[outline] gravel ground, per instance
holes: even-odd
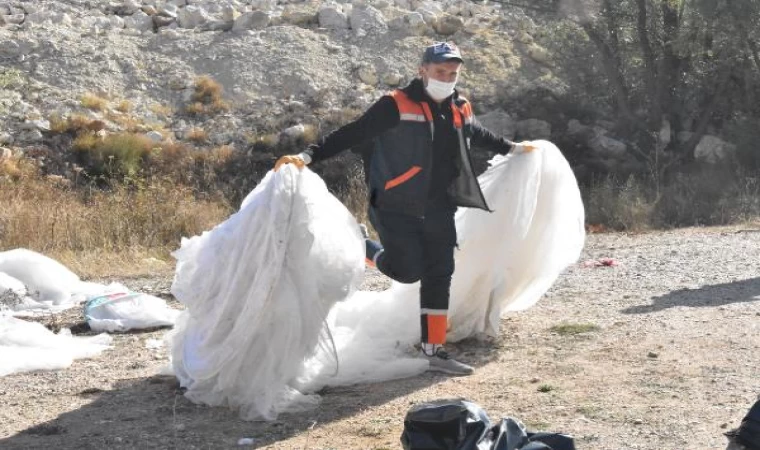
[[[536,307],[503,319],[501,337],[493,342],[462,342],[453,349],[461,359],[478,367],[474,375],[457,379],[430,373],[403,380],[325,390],[321,408],[307,413],[287,415],[272,423],[243,422],[230,410],[193,405],[179,394],[174,378],[157,375],[168,362],[162,350],[146,349],[146,340],[160,338],[166,330],[116,335],[113,349],[92,360],[77,361],[68,370],[13,375],[0,379],[0,449],[51,448],[65,449],[101,448],[238,448],[239,438],[254,438],[252,448],[291,449],[397,449],[406,411],[415,403],[440,398],[465,397],[481,405],[492,418],[515,416],[532,429],[573,434],[579,449],[724,449],[727,443],[723,433],[737,425],[760,391],[760,301],[758,266],[760,259],[760,230],[747,227],[692,229],[631,235],[611,234],[591,235],[579,263],[569,268]],[[119,280],[133,288],[167,296],[171,278]],[[78,309],[44,322],[54,326],[74,326],[74,332],[85,332]],[[375,289],[384,286],[387,281],[372,273],[366,282]],[[594,266],[590,262],[612,257],[616,266]]]

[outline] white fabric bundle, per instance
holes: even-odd
[[[69,330],[62,330],[59,334],[55,334],[39,323],[27,321],[8,316],[0,316],[0,377],[14,373],[41,370],[52,370],[65,368],[71,365],[74,359],[94,357],[110,346],[111,337],[106,334],[89,337],[72,337]]]
[[[290,164],[275,172],[270,172],[244,201],[239,211],[211,231],[184,241],[174,256],[179,260],[171,293],[188,308],[178,319],[172,344],[172,365],[190,400],[211,405],[226,405],[237,408],[244,419],[273,418],[281,411],[313,406],[319,398],[303,395],[291,387],[305,360],[316,351],[325,318],[334,303],[346,299],[360,282],[363,271],[364,248],[357,223],[343,205],[329,193],[323,181],[308,169],[299,172]]]
[[[172,351],[174,368],[190,399],[207,404],[240,406],[243,418],[273,418],[280,412],[305,405],[303,393],[314,392],[323,386],[386,380],[424,372],[428,363],[409,352],[420,336],[418,285],[395,284],[385,292],[358,292],[334,306],[326,320],[337,347],[338,364],[319,330],[330,306],[346,297],[361,270],[364,249],[354,219],[326,190],[320,179],[307,169],[299,173],[289,165],[276,174],[270,173],[246,200],[240,212],[209,233],[185,242],[177,253],[178,265],[173,292],[190,310],[181,318]],[[545,293],[563,269],[577,259],[584,243],[584,212],[577,183],[567,162],[553,143],[536,140],[533,153],[497,157],[479,180],[493,213],[461,208],[456,217],[459,243],[449,313],[449,341],[485,334],[497,335],[501,314],[530,307]]]
[[[0,253],[0,272],[21,282],[26,286],[31,303],[39,303],[39,307],[63,307],[71,302],[73,294],[79,289],[81,282],[78,276],[60,263],[43,255],[27,249],[15,249]]]
[[[109,290],[89,299],[84,308],[84,314],[88,324],[93,331],[122,332],[134,329],[142,329],[167,326],[173,326],[180,312],[168,306],[165,300],[148,294],[131,291],[123,285],[114,283],[105,288]]]

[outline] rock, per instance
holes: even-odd
[[[144,32],[145,31],[153,31],[154,25],[153,17],[150,16],[139,10],[137,13],[124,19],[124,28],[131,29]]]
[[[34,14],[38,12],[39,12],[39,7],[33,3],[29,2],[31,3],[24,3],[20,5],[21,8],[25,14]]]
[[[271,18],[269,14],[263,11],[253,11],[251,12],[247,12],[243,14],[235,20],[232,30],[237,32],[249,30],[257,30],[266,28],[269,24]]]
[[[549,51],[543,47],[537,44],[533,44],[528,46],[526,52],[530,58],[539,63],[547,65],[551,64],[551,57]]]
[[[345,13],[334,6],[328,6],[320,9],[318,15],[319,26],[323,28],[332,29],[348,29],[350,26],[348,17]]]
[[[18,136],[18,141],[26,143],[34,143],[39,142],[43,140],[43,136],[40,130],[26,130],[21,132]]]
[[[0,148],[0,160],[12,158],[12,152],[9,148],[1,147]]]
[[[362,82],[369,85],[374,86],[378,83],[378,77],[376,72],[374,68],[370,66],[361,66],[358,70],[358,76]]]
[[[306,127],[302,124],[297,124],[299,125],[292,126],[286,129],[281,132],[281,138],[287,140],[293,141],[303,137],[305,135]]]
[[[7,15],[2,17],[2,19],[3,23],[8,24],[14,24],[18,25],[22,24],[25,20],[26,15],[22,14],[15,14],[11,15]]]
[[[388,72],[383,75],[382,78],[383,83],[391,87],[395,87],[401,84],[403,77],[400,73],[396,72]]]
[[[141,9],[141,4],[134,0],[125,0],[122,4],[113,6],[109,8],[112,13],[122,16],[130,16],[134,14]]]
[[[623,157],[627,151],[627,147],[625,143],[601,134],[596,134],[589,142],[589,146],[593,151],[602,156]]]
[[[537,119],[526,119],[516,123],[516,133],[523,139],[529,140],[546,139],[551,139],[551,125],[545,121]]]
[[[222,9],[222,20],[228,22],[234,22],[241,14],[236,8],[231,5],[225,5]]]
[[[14,140],[13,136],[9,133],[5,132],[1,132],[3,133],[0,133],[0,145],[8,145],[13,144]]]
[[[178,11],[178,22],[180,27],[189,29],[198,28],[206,24],[210,18],[204,9],[197,6],[190,5]]]
[[[577,135],[583,135],[587,134],[591,131],[591,127],[584,125],[576,119],[572,119],[568,122],[567,129],[567,133],[574,136]]]
[[[716,164],[726,160],[734,154],[736,149],[736,145],[728,143],[717,137],[712,135],[704,135],[700,140],[694,151],[694,157],[697,161],[709,164]]]
[[[155,6],[151,5],[146,5],[141,8],[142,11],[146,14],[152,16],[158,14],[158,10]]]
[[[437,33],[446,36],[451,35],[463,29],[464,27],[464,20],[460,17],[449,14],[444,14],[437,19],[433,23],[433,27]]]
[[[38,120],[32,120],[26,121],[21,124],[21,130],[33,130],[50,131],[50,122],[47,120],[40,119]]]
[[[389,27],[395,30],[404,31],[412,35],[425,35],[430,28],[422,14],[418,12],[413,12],[394,19],[389,23]]]
[[[178,16],[178,9],[176,5],[172,4],[164,4],[157,9],[157,14],[162,16],[169,17],[176,19]]]
[[[152,141],[157,143],[162,141],[163,139],[163,135],[159,132],[154,130],[147,133],[146,132],[146,137],[150,139]]]
[[[515,37],[515,40],[523,44],[524,44],[528,45],[533,43],[534,41],[533,37],[526,31],[522,30],[520,31],[519,31]]]
[[[421,14],[426,22],[430,24],[435,23],[438,19],[438,18],[444,14],[444,12],[441,6],[438,2],[432,1],[424,1],[416,10],[416,12]]]
[[[0,42],[0,57],[15,57],[23,54],[23,50],[19,43],[15,40],[10,39]]]
[[[160,28],[169,26],[175,23],[176,23],[175,19],[171,17],[162,16],[160,15],[153,15],[152,17],[155,28]]]
[[[352,10],[350,17],[350,24],[356,36],[364,36],[370,34],[385,34],[388,30],[388,26],[382,13],[377,9],[371,6],[355,6]]]
[[[512,139],[514,136],[517,128],[515,120],[507,113],[501,109],[497,109],[482,115],[477,116],[478,121],[486,128],[494,133],[498,136],[502,136],[508,139]]]

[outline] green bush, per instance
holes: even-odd
[[[141,171],[144,162],[154,146],[154,142],[142,135],[129,133],[124,133],[109,135],[102,138],[90,133],[85,133],[78,136],[74,142],[73,149],[77,153],[79,162],[90,176],[103,176],[107,178],[133,178]]]

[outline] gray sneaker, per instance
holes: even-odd
[[[420,350],[421,357],[429,362],[429,367],[428,371],[442,372],[447,374],[460,376],[473,374],[474,370],[473,367],[457,361],[451,357],[446,351],[439,347],[435,351],[432,356],[425,353],[424,350]]]

